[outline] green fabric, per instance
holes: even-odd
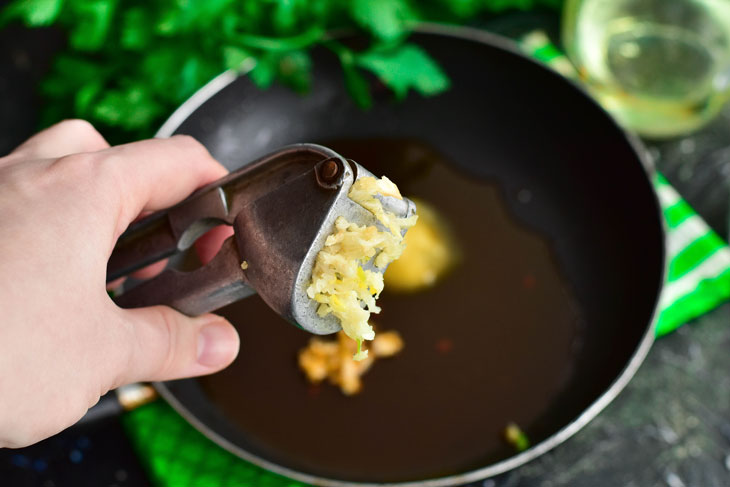
[[[661,312],[656,328],[657,336],[665,335],[687,322],[705,313],[730,298],[730,248],[689,206],[662,176],[658,175],[654,182],[667,224],[667,249],[669,260],[666,283],[660,299]]]
[[[668,271],[667,282],[675,281],[683,277],[701,263],[703,259],[712,254],[724,246],[724,242],[714,233],[708,233],[699,237],[681,251],[678,255],[674,256]]]
[[[156,486],[175,487],[301,487],[305,485],[271,473],[242,460],[214,444],[191,426],[164,401],[156,401],[124,415],[123,421],[136,450],[146,466],[152,482]]]
[[[124,415],[124,421],[130,436],[140,456],[146,463],[153,482],[160,487],[297,487],[305,485],[266,471],[234,456],[213,443],[198,432],[161,400]],[[730,249],[706,224],[676,192],[662,176],[656,176],[654,183],[667,224],[667,244],[669,260],[668,279],[660,301],[661,312],[656,328],[656,334],[660,336],[670,332],[692,319],[710,310],[730,298]],[[527,51],[553,66],[563,74],[570,75],[570,66],[560,52],[538,33],[530,37],[524,45]]]
[[[693,210],[686,201],[682,200],[664,209],[664,214],[667,224],[670,229],[673,229],[680,225],[683,221],[695,214]]]

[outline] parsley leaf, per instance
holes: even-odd
[[[70,40],[71,45],[76,49],[82,51],[90,51],[99,49],[104,43],[110,27],[116,5],[116,0],[88,0],[83,2],[76,2],[72,4],[72,14],[75,18],[75,22],[71,31]]]
[[[348,92],[356,105],[363,109],[368,109],[372,107],[373,102],[368,83],[361,73],[358,70],[356,64],[356,55],[352,50],[335,41],[328,41],[325,45],[337,55],[343,70],[345,85]]]
[[[222,52],[225,69],[232,69],[240,72],[247,71],[256,62],[255,58],[249,50],[236,46],[228,45],[223,47]]]
[[[355,21],[378,38],[385,41],[394,41],[404,36],[407,30],[406,25],[409,20],[414,20],[415,16],[408,3],[404,0],[351,0],[351,13]]]
[[[357,70],[353,64],[342,64],[346,88],[348,92],[358,106],[363,109],[368,109],[372,107],[373,102],[368,83],[362,75]]]
[[[63,0],[17,0],[6,7],[0,14],[0,27],[12,20],[18,19],[22,20],[24,24],[30,27],[38,27],[50,25],[56,20],[61,10]]]
[[[93,106],[93,116],[100,121],[109,125],[118,125],[124,128],[131,129],[136,128],[149,122],[161,114],[162,108],[155,100],[150,97],[149,92],[140,86],[134,86],[126,89],[110,90]]]
[[[139,7],[133,7],[123,13],[120,37],[120,44],[122,48],[133,50],[141,50],[147,48],[151,43],[153,32],[153,27],[149,12],[143,8]]]
[[[449,88],[450,82],[446,74],[433,59],[420,47],[413,44],[405,44],[394,47],[377,48],[364,53],[357,56],[357,65],[372,72],[384,83],[392,89],[398,99],[403,99],[410,88],[425,96],[431,96],[441,93]]]
[[[278,63],[280,59],[280,54],[275,51],[270,51],[259,57],[254,68],[250,73],[251,78],[259,88],[265,89],[271,86],[275,79],[278,69]]]
[[[282,82],[298,93],[305,93],[309,91],[311,83],[311,59],[307,51],[303,50],[296,50],[289,52],[280,59],[278,73]]]

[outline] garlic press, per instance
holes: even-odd
[[[341,216],[358,225],[376,225],[383,229],[372,213],[350,199],[347,194],[358,177],[373,176],[367,169],[327,148],[316,144],[295,144],[277,150],[202,188],[174,207],[151,215],[130,226],[119,238],[108,263],[107,283],[143,267],[188,249],[201,236],[213,227],[223,224],[232,226],[234,234],[225,241],[216,256],[206,265],[188,272],[168,268],[157,276],[125,291],[114,299],[119,306],[129,308],[166,304],[190,316],[212,311],[256,293],[278,314],[292,323],[314,334],[329,334],[341,329],[338,321],[332,314],[321,318],[316,312],[318,305],[306,295],[316,257],[334,228],[336,218]],[[415,215],[415,203],[405,198],[379,197],[385,209],[401,217]]]

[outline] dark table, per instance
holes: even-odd
[[[614,402],[585,428],[558,448],[513,472],[477,484],[485,487],[616,486],[720,487],[730,485],[730,304],[726,304],[672,334],[657,341],[635,377]],[[717,120],[698,133],[669,141],[645,141],[660,170],[719,234],[728,239],[730,218],[730,109],[729,105]],[[52,31],[27,31],[17,27],[0,33],[0,154],[5,154],[34,131],[39,104],[33,88],[46,70],[51,56],[63,42],[62,36]],[[111,420],[86,433],[97,445],[88,455],[89,461],[78,461],[80,434],[45,442],[36,448],[55,448],[56,462],[44,465],[41,473],[20,484],[50,487],[65,485],[84,486],[145,485],[141,471],[123,437],[118,420]],[[555,35],[557,22],[553,12],[505,16],[486,25],[493,30],[509,35],[517,35],[539,25]],[[16,461],[28,462],[32,471],[34,458]],[[43,455],[35,448],[31,456]]]

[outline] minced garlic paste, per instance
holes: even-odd
[[[362,340],[373,340],[375,332],[368,322],[371,313],[379,313],[380,309],[375,303],[384,286],[382,273],[364,269],[363,265],[374,259],[373,264],[378,269],[383,269],[400,256],[404,249],[402,231],[412,227],[416,222],[417,216],[403,218],[385,210],[377,195],[403,199],[396,185],[386,178],[363,177],[355,181],[348,195],[351,199],[371,212],[388,231],[381,231],[377,226],[362,226],[350,222],[342,216],[335,220],[335,232],[326,238],[324,247],[317,256],[312,274],[312,280],[307,290],[308,296],[320,304],[317,311],[322,317],[332,313],[338,318],[345,334],[358,343],[354,360],[364,360],[367,356],[367,350],[362,349]]]

